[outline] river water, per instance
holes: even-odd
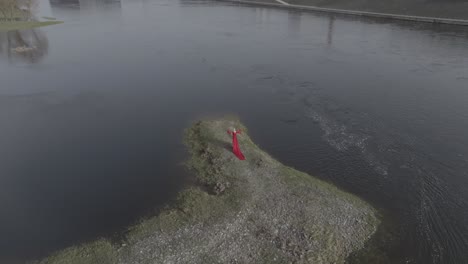
[[[179,164],[184,158],[184,148],[181,142],[184,128],[197,118],[236,113],[249,128],[251,137],[264,149],[284,163],[329,181],[364,198],[383,210],[397,223],[398,243],[386,253],[393,263],[427,263],[456,264],[468,263],[468,75],[468,28],[430,25],[309,13],[208,1],[131,0],[113,1],[83,0],[41,0],[41,11],[66,23],[40,29],[0,34],[0,263],[19,263],[44,256],[55,250],[101,236],[111,236],[173,199],[174,194],[191,179]],[[13,53],[10,48],[26,44],[37,46],[36,51],[24,56]]]

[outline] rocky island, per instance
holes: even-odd
[[[344,263],[350,254],[363,248],[366,242],[375,233],[380,222],[375,209],[354,195],[345,192],[330,184],[282,164],[256,146],[249,137],[246,129],[235,117],[197,122],[187,130],[185,140],[190,153],[188,165],[196,175],[199,185],[190,187],[182,191],[174,204],[163,210],[156,216],[144,220],[130,228],[123,241],[113,242],[105,239],[64,250],[40,262],[40,264],[109,263],[284,263]],[[233,127],[243,129],[239,141],[246,160],[238,160],[232,153],[230,147],[230,137],[225,131]]]

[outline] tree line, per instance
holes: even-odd
[[[0,0],[0,22],[22,21],[33,20],[33,15],[37,9],[39,4],[37,0]]]

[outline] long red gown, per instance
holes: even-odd
[[[229,135],[232,135],[232,141],[233,153],[241,160],[245,160],[245,157],[241,151],[239,145],[237,137],[238,136],[236,135],[241,133],[241,131],[231,131],[229,130],[227,131]]]

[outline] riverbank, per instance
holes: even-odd
[[[155,217],[147,219],[129,229],[124,240],[117,243],[105,239],[64,250],[38,263],[42,264],[63,263],[71,264],[90,263],[262,263],[343,263],[350,254],[361,249],[376,231],[379,223],[376,210],[362,200],[323,181],[283,165],[257,147],[248,136],[246,128],[236,119],[227,118],[218,120],[200,121],[186,131],[186,142],[191,155],[188,165],[196,174],[200,185],[190,187],[180,193],[175,203]],[[230,150],[230,138],[226,130],[233,127],[243,130],[239,140],[247,160],[239,161]]]
[[[302,10],[331,13],[346,15],[371,17],[412,21],[430,23],[448,24],[468,26],[468,2],[439,2],[435,1],[426,3],[414,1],[410,2],[405,2],[398,0],[379,2],[366,0],[362,1],[358,0],[346,1],[342,0],[332,1],[310,0],[250,0],[220,0],[244,4],[248,4],[269,6]]]
[[[42,27],[59,24],[63,23],[63,21],[15,21],[13,22],[0,22],[0,32],[10,31],[19,30],[33,29],[34,28]]]
[[[0,32],[30,29],[47,26],[63,23],[63,21],[58,21],[54,18],[48,17],[42,17],[46,21],[39,21],[39,19],[34,16],[37,7],[33,1],[26,1],[22,2],[18,1],[0,1]]]

